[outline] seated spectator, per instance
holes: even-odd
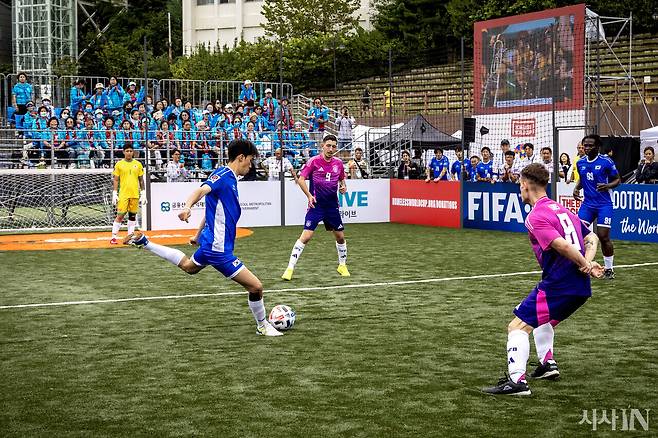
[[[88,117],[85,121],[85,129],[78,132],[78,136],[77,147],[75,148],[77,165],[81,168],[95,167],[95,164],[92,160],[92,158],[100,158],[101,163],[104,157],[103,150],[98,151],[99,148],[96,142],[96,137],[94,134],[94,121]],[[97,150],[100,154],[100,156],[97,156]]]
[[[66,125],[66,121],[71,117],[70,109],[64,108],[60,113],[59,123],[60,129],[64,129]],[[75,119],[72,119],[74,124],[75,126]]]
[[[365,179],[369,178],[370,174],[370,170],[368,162],[363,158],[363,151],[361,147],[357,147],[354,152],[354,158],[348,162],[349,175],[351,179]]]
[[[267,123],[268,125],[268,129],[272,131],[276,129],[276,110],[279,105],[277,100],[272,97],[272,91],[269,87],[265,91],[265,97],[261,98],[259,104],[263,111],[262,115]]]
[[[520,173],[519,166],[515,162],[515,152],[508,150],[505,154],[505,162],[501,168],[498,177],[498,181],[503,182],[507,182],[516,183],[519,181]]]
[[[552,155],[552,149],[549,147],[543,147],[541,150],[541,155],[542,163],[549,173],[549,182],[552,181],[552,176],[554,172],[553,166]]]
[[[475,170],[476,176],[476,180],[481,182],[495,183],[495,176],[493,172],[493,163],[491,160],[491,152],[489,148],[485,146],[481,150],[482,157],[482,161],[478,163]]]
[[[318,154],[317,147],[316,149],[317,144],[311,140],[308,133],[303,130],[302,122],[298,121],[295,124],[294,130],[290,132],[290,142],[293,148],[299,152],[301,156],[308,158],[312,157]]]
[[[76,157],[76,151],[64,141],[64,137],[59,128],[57,118],[53,117],[48,120],[48,126],[49,128],[43,141],[44,148],[46,152],[46,161],[48,161],[49,156],[54,156],[58,162],[63,163],[66,167],[70,167],[73,164]]]
[[[462,174],[462,161],[464,168],[464,178],[466,181],[471,170],[471,165],[470,160],[464,160],[463,155],[463,151],[461,147],[457,147],[455,151],[456,157],[457,159],[452,163],[451,170],[452,179],[456,181],[460,181]]]
[[[110,154],[110,159],[113,160],[115,152],[117,147],[116,142],[116,138],[117,134],[114,128],[114,120],[112,117],[108,117],[104,120],[104,124],[103,128],[99,134],[100,136],[101,147]],[[115,163],[111,163],[112,165]]]
[[[276,181],[280,180],[280,176],[281,166],[283,166],[283,170],[285,175],[285,172],[290,172],[294,180],[297,180],[297,175],[291,162],[286,157],[282,157],[282,152],[280,148],[277,148],[274,153],[274,155],[269,157],[262,162],[262,166],[263,166],[268,176],[268,181]]]
[[[447,157],[443,155],[443,148],[436,148],[434,151],[435,156],[432,159],[427,167],[426,172],[426,177],[425,182],[429,182],[432,181],[437,182],[441,180],[448,180],[449,165],[449,161]]]
[[[418,179],[420,176],[420,171],[418,166],[415,162],[411,161],[411,157],[409,151],[403,150],[401,156],[401,162],[398,168],[397,177],[399,179],[403,179],[407,180],[412,179]]]
[[[192,128],[192,124],[190,120],[186,120],[183,124],[183,128],[177,132],[177,149],[181,151],[182,156],[188,166],[197,166],[196,135]]]
[[[181,161],[181,152],[175,148],[171,153],[171,161],[168,162],[166,170],[167,176],[167,182],[184,182],[189,180],[190,172],[186,169],[183,161]]]
[[[654,184],[658,183],[658,162],[655,161],[655,152],[653,147],[649,146],[644,149],[644,158],[640,161],[635,174],[637,183],[646,184]]]
[[[11,95],[12,101],[12,106],[14,106],[16,115],[23,115],[27,114],[27,103],[33,100],[33,86],[28,82],[28,78],[26,73],[21,72],[17,75],[18,82],[13,86]]]
[[[48,111],[48,116],[49,118],[56,117],[56,114],[55,109],[49,96],[45,95],[44,95],[42,99],[42,106],[46,107]]]
[[[559,181],[567,182],[567,183],[571,182],[572,174],[573,173],[571,161],[569,155],[565,153],[560,154]]]
[[[289,105],[289,102],[287,98],[283,98],[281,101],[281,105],[275,110],[275,120],[276,124],[282,123],[284,130],[288,131],[294,129],[294,120],[292,115],[292,111]]]

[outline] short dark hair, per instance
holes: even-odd
[[[364,152],[362,151],[364,150],[360,147],[356,147],[358,148],[355,148],[355,152],[358,151]]]
[[[474,158],[478,159],[479,161],[480,159],[480,157],[476,155],[472,155],[469,157],[469,161],[470,160]]]
[[[443,155],[444,150],[442,148],[438,147],[434,149],[434,152],[435,154],[440,151]]]
[[[251,141],[247,140],[238,139],[230,142],[228,146],[228,156],[229,162],[235,161],[239,155],[250,156],[258,156],[258,151],[255,145]]]
[[[509,150],[507,151],[506,151],[504,155],[507,156],[513,156],[514,158],[515,154],[513,151]]]
[[[133,143],[130,141],[128,141],[124,144],[123,149],[124,151],[130,149],[130,150],[134,150]]]
[[[599,135],[593,134],[589,134],[591,135],[587,135],[582,139],[581,143],[584,144],[585,140],[588,139],[593,139],[595,143],[595,146],[600,147],[601,147],[602,143],[601,137]]]
[[[534,150],[534,145],[532,143],[528,142],[526,143],[524,143],[523,148],[524,149],[528,147]]]
[[[486,150],[490,153],[491,153],[491,151],[489,147],[485,146],[481,148],[481,153]]]
[[[337,138],[336,136],[332,134],[327,134],[329,135],[324,136],[322,140],[322,144],[324,145],[327,141],[332,141],[337,142]]]
[[[461,146],[457,146],[455,149],[455,152],[462,152],[463,150]]]
[[[77,79],[74,83],[74,85],[85,85],[85,81],[82,79]]]
[[[411,157],[411,155],[409,151],[407,150],[402,150],[401,155],[405,155],[405,154]]]
[[[521,172],[521,177],[539,186],[544,188],[547,186],[549,179],[549,172],[543,164],[538,163],[534,163],[525,167]]]
[[[542,153],[543,151],[547,150],[551,153],[552,153],[552,149],[549,147],[543,147],[541,150]]]
[[[505,139],[503,139],[500,144],[502,145],[504,144],[508,145],[510,144],[509,140]]]

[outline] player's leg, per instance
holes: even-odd
[[[299,238],[294,245],[289,260],[288,266],[282,276],[282,279],[289,281],[291,280],[296,265],[306,245],[311,239],[318,224],[322,218],[321,212],[317,211],[317,208],[310,208],[305,216],[304,228]]]
[[[237,270],[233,275],[229,277],[246,289],[248,293],[248,304],[250,309],[257,324],[257,334],[267,336],[280,336],[283,334],[276,330],[267,320],[263,297],[263,286],[259,279],[237,259],[234,259],[241,263],[237,266]]]
[[[201,271],[207,264],[200,260],[196,260],[188,257],[180,250],[151,242],[143,232],[139,231],[135,231],[124,239],[124,244],[128,244],[143,248],[168,261],[172,264],[178,267],[189,274],[195,274]],[[200,250],[197,250],[196,256]]]
[[[342,276],[351,276],[346,266],[347,256],[347,246],[344,234],[344,227],[339,209],[337,209],[326,212],[323,218],[323,221],[327,230],[333,232],[336,242],[336,248],[338,256],[338,263],[337,272]]]
[[[539,362],[539,366],[530,374],[530,377],[536,379],[555,379],[559,377],[559,370],[553,357],[554,329],[555,321],[551,321],[541,325],[533,330],[533,336],[536,348],[536,351]]]
[[[124,218],[128,210],[128,200],[120,198],[117,203],[117,215],[113,223],[112,230],[112,237],[109,244],[118,244],[118,239],[117,241],[119,231]]]
[[[613,213],[612,206],[605,206],[600,208],[599,207],[597,223],[597,235],[600,241],[604,260],[604,278],[610,280],[614,279],[614,249],[613,244],[610,238],[610,233]]]
[[[139,210],[139,200],[136,198],[132,198],[128,200],[128,223],[127,221],[128,229],[128,236],[134,233],[136,226],[136,216]]]

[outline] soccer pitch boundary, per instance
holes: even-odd
[[[522,271],[518,272],[449,277],[383,282],[348,284],[342,285],[289,288],[265,290],[266,294],[289,292],[301,292],[367,288],[386,286],[397,286],[452,281],[462,281],[504,277],[510,277],[539,274],[543,271]],[[228,292],[206,293],[139,297],[74,301],[9,305],[0,305],[0,310],[52,307],[117,303],[130,302],[201,298],[210,298],[215,297],[244,295],[247,291],[226,291]],[[615,266],[615,270],[658,265],[658,262],[641,263]]]

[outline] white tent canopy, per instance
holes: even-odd
[[[658,126],[654,126],[654,127],[643,130],[640,131],[640,147],[641,157],[644,152],[645,147],[650,146],[654,147],[654,151],[658,145]]]

